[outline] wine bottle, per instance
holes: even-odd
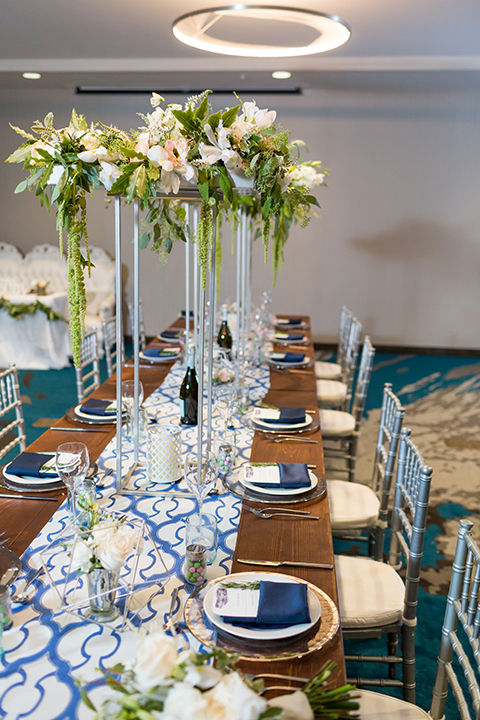
[[[217,340],[218,347],[229,352],[227,354],[230,360],[231,359],[232,339],[231,331],[229,329],[227,320],[228,318],[228,306],[224,303],[221,308],[222,315],[222,319],[218,335]]]
[[[179,395],[180,399],[180,422],[184,425],[197,425],[198,419],[198,385],[197,376],[195,368],[195,346],[191,343],[188,348],[187,357],[187,369],[181,386]]]

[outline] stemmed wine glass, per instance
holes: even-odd
[[[203,503],[205,498],[216,482],[217,470],[215,454],[210,451],[204,450],[201,455],[199,468],[198,456],[196,452],[188,452],[185,458],[184,469],[185,477],[188,485],[196,497],[198,505],[198,514],[201,522]]]
[[[215,405],[221,416],[224,422],[224,430],[225,432],[231,423],[232,415],[237,403],[237,392],[235,387],[231,382],[226,384],[213,387],[213,398]]]
[[[76,490],[81,483],[85,480],[89,467],[89,456],[87,447],[82,443],[74,442],[70,442],[59,445],[56,452],[56,469],[59,476],[66,486],[68,495],[68,505],[70,517],[74,522],[77,516],[76,499]]]

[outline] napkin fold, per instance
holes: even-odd
[[[291,334],[283,333],[279,333],[275,335],[275,339],[282,341],[300,342],[304,340],[305,336],[304,334],[297,333]]]
[[[277,318],[277,323],[281,325],[289,326],[300,325],[302,324],[302,319],[295,319],[281,318]]]
[[[311,482],[307,464],[299,463],[277,463],[271,466],[267,466],[265,470],[269,471],[276,465],[279,473],[278,478],[278,483],[274,482],[262,481],[261,477],[263,468],[260,466],[256,467],[247,465],[245,469],[245,477],[253,486],[271,489],[282,489],[307,488],[311,487]]]
[[[116,415],[116,408],[108,409],[111,406],[116,402],[111,399],[105,399],[91,398],[81,405],[81,411],[87,414],[93,415],[104,416],[112,416]]]
[[[300,583],[280,583],[268,581],[260,581],[260,596],[256,618],[246,617],[232,617],[224,616],[222,620],[235,626],[257,629],[278,629],[311,622],[308,604],[308,589],[306,584]]]
[[[178,339],[180,334],[178,330],[175,331],[171,330],[166,330],[160,333],[160,337],[162,337],[170,339]]]
[[[186,314],[186,310],[181,310],[181,316],[185,318]],[[190,319],[194,317],[194,313],[191,309],[189,312]]]
[[[16,475],[21,476],[41,478],[59,478],[55,469],[47,472],[40,472],[40,468],[48,462],[55,458],[55,454],[50,454],[26,452],[22,452],[11,462],[7,472]]]
[[[147,348],[142,351],[142,353],[145,357],[158,358],[177,357],[179,350],[178,348]]]
[[[300,353],[286,352],[283,358],[277,358],[277,362],[288,363],[302,363],[305,357],[305,353]],[[275,362],[275,358],[272,358],[274,362]]]
[[[300,423],[305,422],[306,417],[305,408],[291,408],[279,407],[278,409],[280,413],[277,419],[262,418],[261,417],[262,421],[270,424],[296,424]]]

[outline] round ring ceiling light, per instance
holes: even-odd
[[[181,16],[174,21],[172,28],[173,33],[178,40],[197,49],[229,55],[248,57],[290,57],[314,54],[331,50],[342,45],[349,39],[351,32],[347,24],[337,16],[309,10],[278,6],[250,5],[237,4],[235,5],[199,10]],[[228,36],[238,38],[242,33],[249,38],[256,37],[264,25],[263,37],[272,37],[272,29],[279,27],[282,35],[288,39],[286,44],[266,44],[235,41]],[[290,45],[291,36],[301,36],[304,44]],[[301,26],[299,33],[292,25]],[[218,37],[208,33],[214,29]]]

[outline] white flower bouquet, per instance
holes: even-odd
[[[238,656],[230,656],[218,649],[208,654],[193,653],[189,650],[178,651],[176,638],[168,636],[160,628],[154,628],[149,634],[141,633],[139,649],[134,660],[128,667],[120,664],[103,672],[110,695],[98,710],[82,685],[81,689],[82,699],[89,708],[95,712],[97,720],[267,720],[309,720],[353,718],[352,712],[358,709],[358,704],[350,694],[354,687],[349,685],[336,689],[329,688],[327,681],[334,667],[334,663],[328,663],[319,674],[300,691],[267,700],[262,695],[263,681],[252,681],[234,669]],[[210,662],[216,660],[215,667]]]
[[[141,116],[145,124],[137,131],[129,133],[101,123],[90,124],[73,110],[69,126],[56,130],[52,112],[32,126],[33,134],[12,126],[25,140],[6,160],[11,163],[22,163],[29,176],[14,189],[16,193],[32,189],[48,209],[52,203],[56,206],[57,230],[67,230],[70,321],[74,360],[78,367],[86,304],[83,271],[92,267],[87,248],[85,258],[80,249],[80,240],[88,238],[86,220],[87,196],[102,185],[110,195],[122,196],[128,204],[137,199],[145,213],[146,231],[140,236],[140,247],[150,247],[163,256],[171,251],[174,240],[186,240],[186,211],[178,202],[164,196],[178,193],[182,182],[196,186],[202,200],[197,236],[198,254],[202,269],[202,283],[205,288],[208,251],[213,235],[213,220],[223,215],[234,218],[239,207],[244,207],[252,219],[260,223],[266,258],[271,230],[273,239],[272,255],[275,272],[283,257],[283,250],[292,222],[299,220],[303,226],[308,222],[312,206],[319,204],[309,189],[314,185],[323,183],[323,174],[303,169],[299,157],[300,141],[290,142],[288,132],[275,128],[276,112],[258,108],[255,102],[240,102],[233,107],[214,112],[209,103],[209,91],[189,99],[183,108],[176,104],[166,105],[164,99],[154,93],[151,99],[154,112]],[[248,181],[255,194],[233,190]]]

